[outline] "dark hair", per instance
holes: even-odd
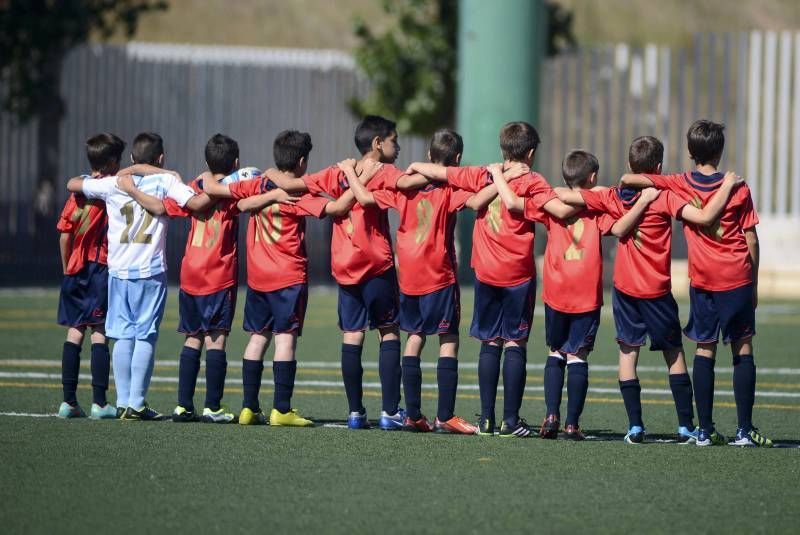
[[[599,169],[599,163],[596,157],[592,154],[583,150],[572,150],[567,154],[562,163],[562,174],[566,184],[570,187],[581,187],[585,185],[592,173],[597,173]]]
[[[137,135],[133,141],[132,150],[132,156],[134,163],[140,163],[154,165],[158,165],[158,159],[164,152],[163,140],[161,136],[155,133],[149,132],[145,132]]]
[[[125,142],[117,136],[111,133],[103,133],[90,137],[86,142],[86,150],[88,160],[93,171],[105,174],[116,173],[119,169],[121,159],[125,146]]]
[[[205,148],[205,156],[206,162],[211,173],[218,174],[229,174],[235,169],[236,161],[239,156],[239,147],[237,142],[228,136],[218,133],[209,139]]]
[[[701,165],[708,163],[718,163],[724,149],[725,140],[724,135],[725,125],[704,119],[694,121],[687,133],[687,144],[691,159],[695,161],[696,164]]]
[[[657,171],[657,166],[663,162],[664,151],[664,147],[660,140],[652,136],[642,136],[637,138],[631,143],[628,156],[630,168],[633,173],[653,173]]]
[[[510,122],[501,129],[499,138],[501,151],[505,159],[513,161],[523,161],[531,150],[535,151],[540,143],[540,138],[538,133],[534,127],[528,123],[524,122]]]
[[[293,130],[287,130],[280,133],[275,139],[273,145],[273,155],[276,167],[282,171],[293,171],[299,163],[301,158],[308,160],[308,156],[313,147],[310,134]]]
[[[463,153],[464,146],[462,136],[453,130],[447,129],[440,129],[434,133],[429,145],[430,158],[432,162],[446,166],[453,166],[458,164],[457,156]]]
[[[360,153],[363,155],[370,151],[372,147],[372,141],[377,137],[382,140],[386,139],[394,132],[396,132],[396,123],[392,121],[382,117],[374,115],[366,115],[356,127],[354,135],[355,144]]]

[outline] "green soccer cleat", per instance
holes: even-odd
[[[239,415],[238,422],[241,425],[267,425],[267,419],[262,410],[254,411],[248,408],[243,408]]]
[[[90,418],[94,420],[107,419],[117,419],[117,408],[114,406],[108,403],[103,406],[93,403],[91,407]]]
[[[478,427],[479,431],[478,434],[482,436],[495,436],[495,422],[494,417],[484,417],[483,415],[479,415]]]
[[[770,448],[774,446],[772,440],[761,434],[757,428],[753,427],[748,431],[741,428],[738,429],[735,437],[729,444],[733,446],[746,447],[759,447]]]
[[[228,411],[226,407],[220,406],[219,410],[214,411],[207,407],[203,411],[201,419],[202,423],[220,423],[218,424],[236,423],[236,415]]]
[[[721,434],[714,430],[710,432],[700,428],[696,442],[696,445],[701,447],[712,446],[716,446],[725,445],[727,441],[725,437]]]
[[[189,410],[179,405],[174,410],[171,416],[172,421],[177,423],[196,422],[199,420],[194,410]]]
[[[82,409],[79,404],[72,405],[66,402],[62,402],[57,413],[57,417],[65,419],[76,418],[82,418],[87,417],[85,413]]]

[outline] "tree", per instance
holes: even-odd
[[[357,116],[374,113],[390,116],[396,119],[400,132],[430,136],[439,127],[454,125],[455,107],[455,84],[458,0],[384,0],[383,8],[397,23],[383,35],[376,35],[364,20],[355,20],[355,34],[361,42],[355,52],[356,61],[372,84],[372,91],[365,99],[354,98],[349,101],[350,110]],[[547,48],[548,55],[557,54],[561,49],[576,45],[572,29],[572,14],[552,2],[546,2],[549,29]]]

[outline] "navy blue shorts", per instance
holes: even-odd
[[[527,340],[530,334],[534,308],[536,285],[536,280],[532,279],[516,286],[508,287],[499,287],[486,284],[475,279],[475,290],[473,319],[470,331],[471,336],[482,341],[492,341],[500,339],[511,341]]]
[[[338,307],[339,327],[344,332],[355,332],[395,325],[397,324],[398,310],[398,289],[396,271],[394,267],[384,273],[355,285],[339,285],[338,300]]]
[[[677,303],[671,293],[658,297],[649,299],[632,297],[614,288],[612,292],[613,312],[617,336],[617,341],[632,346],[644,346],[648,335],[651,342],[650,351],[673,349],[682,347],[682,337],[679,319],[679,312]]]
[[[399,326],[401,330],[409,333],[429,335],[446,334],[458,334],[460,322],[460,292],[458,284],[454,284],[425,295],[408,295],[401,293],[400,298]]]
[[[179,319],[178,332],[188,335],[206,334],[213,331],[219,331],[230,332],[236,306],[237,288],[233,286],[208,295],[195,296],[180,289],[179,296]]]
[[[581,313],[568,313],[555,310],[545,303],[545,322],[546,342],[551,351],[557,351],[562,353],[576,355],[582,349],[592,352],[600,321],[600,308],[592,311]]]
[[[709,343],[718,341],[721,328],[724,344],[756,335],[755,322],[755,313],[752,283],[741,287],[726,291],[711,291],[690,287],[690,315],[688,323],[684,331],[687,337],[697,342],[704,342]]]
[[[77,274],[64,276],[61,287],[58,310],[58,324],[70,327],[104,324],[106,319],[108,304],[108,269],[106,265],[89,261]]]
[[[308,286],[305,282],[270,292],[261,292],[248,288],[244,312],[243,329],[248,332],[260,334],[267,331],[277,334],[295,332],[301,336],[308,296]]]

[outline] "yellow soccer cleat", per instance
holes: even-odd
[[[276,409],[273,408],[270,414],[269,422],[271,426],[309,427],[314,425],[313,421],[301,417],[297,411],[293,409],[286,413],[282,413]]]
[[[239,415],[238,422],[241,425],[266,425],[267,421],[265,416],[262,410],[254,411],[248,408],[243,408]]]

